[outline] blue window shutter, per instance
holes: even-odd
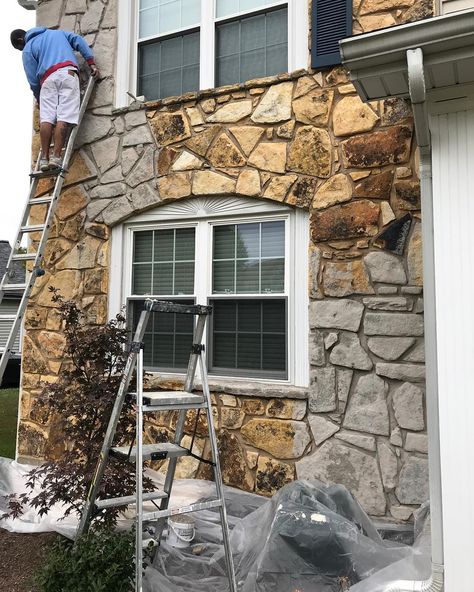
[[[352,35],[352,0],[313,0],[312,5],[312,68],[320,68],[333,66],[341,63],[339,48],[339,41],[344,38]]]

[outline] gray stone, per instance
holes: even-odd
[[[93,188],[91,192],[91,198],[93,199],[97,198],[99,199],[116,197],[122,195],[126,194],[127,188],[124,183],[112,183],[105,185],[99,185]]]
[[[413,513],[413,508],[408,507],[406,506],[394,505],[390,507],[390,512],[393,517],[397,520],[407,521]]]
[[[424,343],[425,342],[421,341],[403,358],[407,361],[414,362],[425,362],[425,352]]]
[[[122,153],[122,172],[124,176],[128,175],[128,174],[133,167],[137,161],[139,157],[134,147],[126,148]]]
[[[92,95],[90,103],[90,108],[96,108],[108,105],[111,105],[114,99],[114,80],[112,77],[101,79],[100,84],[96,86]],[[115,131],[119,133],[116,126]]]
[[[114,126],[115,130],[115,133],[119,135],[123,134],[125,131],[125,126],[124,117],[120,116],[113,119]]]
[[[109,28],[116,27],[117,23],[117,17],[118,13],[117,0],[109,0],[106,9],[105,13],[102,20],[102,25],[101,23],[102,28]]]
[[[349,394],[353,376],[353,370],[343,368],[339,368],[336,370],[337,386],[337,393],[339,401],[343,403],[347,402]]]
[[[87,9],[87,0],[67,0],[65,11],[65,14],[70,14],[85,13]]]
[[[419,382],[424,382],[425,378],[425,369],[424,365],[418,365],[399,363],[376,363],[376,374],[395,380]]]
[[[331,421],[325,417],[316,415],[309,414],[308,419],[315,444],[318,446],[335,434],[340,428],[339,426]]]
[[[397,427],[393,429],[391,434],[390,437],[390,443],[395,446],[400,447],[402,447],[403,443],[402,434],[400,429],[397,425]]]
[[[36,11],[36,26],[42,26],[50,28],[58,26],[59,24],[61,14],[62,3],[59,3],[52,1],[48,2],[43,2],[37,6]]]
[[[390,446],[383,442],[378,442],[377,446],[377,450],[380,466],[383,484],[386,489],[391,489],[395,488],[397,484],[398,466],[397,457],[390,447]]]
[[[101,213],[101,217],[104,223],[110,226],[112,226],[131,215],[134,211],[132,204],[128,200],[126,196],[119,197],[120,198],[113,200],[111,204]]]
[[[274,123],[284,121],[291,118],[292,103],[291,105],[293,84],[292,82],[284,82],[270,87],[255,110],[251,118],[254,122],[263,123]]]
[[[340,430],[335,436],[335,437],[360,448],[371,451],[376,451],[376,444],[375,437],[357,433],[346,430]]]
[[[123,139],[123,147],[136,146],[140,144],[151,143],[153,140],[150,130],[147,124],[145,125],[136,127],[131,131],[126,134]]]
[[[91,148],[94,159],[100,172],[103,173],[112,167],[117,161],[117,154],[119,143],[119,138],[115,136],[110,137],[93,144]]]
[[[334,329],[344,329],[350,331],[356,331],[359,329],[364,309],[363,304],[353,300],[342,299],[338,300],[328,300],[311,302],[309,312],[310,327]]]
[[[401,292],[404,294],[414,295],[418,295],[422,293],[423,289],[421,287],[411,286],[405,286],[401,288]]]
[[[88,10],[83,16],[81,20],[81,31],[83,35],[98,30],[104,9],[104,5],[100,2],[96,0],[95,2],[91,2]],[[109,46],[109,53],[113,54],[112,48],[115,46]]]
[[[106,77],[114,75],[115,69],[115,62],[116,52],[110,49],[116,47],[116,29],[106,29],[100,31],[97,36],[94,46],[94,53],[96,57],[98,67],[102,75]]]
[[[378,286],[377,289],[377,293],[381,295],[392,295],[397,294],[398,288],[395,286]]]
[[[137,212],[158,204],[161,200],[158,191],[154,189],[147,184],[143,183],[134,189],[131,193],[129,197],[134,209]]]
[[[368,297],[363,299],[363,302],[366,307],[371,310],[401,311],[406,311],[411,310],[413,304],[404,297],[398,296],[389,298],[387,297]]]
[[[375,458],[371,455],[346,445],[333,439],[324,443],[314,454],[305,457],[296,463],[297,479],[316,479],[335,484],[341,484],[348,488],[369,515],[381,516],[385,514],[386,504],[382,483],[378,466]]]
[[[418,298],[413,309],[414,312],[420,314],[424,312],[424,302],[423,298]]]
[[[415,341],[415,338],[392,337],[394,338],[386,337],[374,337],[367,340],[368,348],[378,357],[391,361],[396,360],[402,356]]]
[[[153,145],[149,145],[145,150],[139,162],[127,178],[126,181],[129,186],[134,187],[144,182],[154,178],[155,149]]]
[[[386,399],[388,391],[388,387],[384,380],[374,374],[360,376],[354,392],[350,399],[343,424],[345,428],[353,429],[359,431],[382,435],[389,435],[389,414]]]
[[[103,184],[120,182],[123,178],[122,169],[121,165],[117,165],[110,169],[105,173],[101,176],[100,181]]]
[[[319,280],[318,282],[321,260],[321,250],[318,248],[311,245],[309,253],[309,276],[310,292],[310,296],[314,298],[322,298],[323,296],[322,292],[319,286]]]
[[[338,333],[332,332],[325,337],[324,341],[324,345],[327,350],[329,350],[332,346],[338,342]]]
[[[88,114],[83,121],[78,132],[77,141],[78,146],[95,142],[107,136],[113,127],[109,117],[100,116],[96,116]]]
[[[76,32],[77,20],[77,15],[63,15],[60,22],[60,28],[67,31]],[[88,44],[90,45],[89,41]]]
[[[425,502],[429,499],[429,479],[428,460],[425,458],[410,456],[404,464],[401,470],[399,478],[399,484],[396,490],[396,495],[400,503],[413,505],[417,504],[421,504]]]
[[[330,362],[333,364],[361,370],[370,370],[373,365],[371,360],[367,353],[362,347],[360,343],[359,338],[356,334],[342,333],[340,336],[339,342],[332,350],[330,356]]]
[[[87,205],[87,217],[89,220],[93,220],[111,203],[111,199],[98,199],[93,201]]]
[[[373,282],[396,284],[406,284],[407,280],[405,271],[401,262],[397,257],[384,251],[378,251],[367,254],[364,259],[364,262],[367,267],[370,276]]]
[[[310,361],[311,364],[317,366],[324,366],[325,362],[325,354],[323,336],[321,332],[317,331],[310,333],[309,347]]]
[[[400,427],[411,430],[420,431],[424,429],[423,398],[423,393],[422,389],[415,385],[406,382],[396,389],[392,398],[393,406],[396,419]]]
[[[147,123],[146,112],[143,108],[139,110],[132,111],[125,114],[125,125],[127,130],[136,126],[143,125]]]
[[[322,368],[312,371],[311,376],[311,381],[309,395],[309,410],[314,413],[335,411],[336,407],[336,391],[335,368],[331,367],[326,368]]]
[[[364,331],[366,335],[407,336],[422,336],[424,331],[423,318],[419,315],[408,313],[404,314],[400,313],[382,313],[368,312],[365,317],[364,324]]]
[[[415,452],[428,453],[428,437],[426,434],[414,433],[409,432],[406,436],[405,446],[405,450]]]

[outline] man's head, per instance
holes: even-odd
[[[25,41],[26,31],[22,29],[16,29],[11,32],[10,38],[13,46],[13,47],[19,50],[23,50],[25,46]]]

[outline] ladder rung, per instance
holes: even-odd
[[[158,391],[156,392],[147,392],[143,393],[143,404],[149,407],[157,407],[164,406],[169,407],[174,405],[178,408],[182,405],[194,405],[201,406],[204,402],[204,396],[193,393],[182,391]]]
[[[183,507],[157,511],[151,512],[143,512],[143,520],[155,520],[171,516],[195,512],[203,510],[217,508],[222,507],[223,504],[221,500],[212,500],[214,501],[204,502],[198,503]]]
[[[149,298],[145,302],[145,308],[151,312],[172,313],[184,314],[201,315],[207,315],[212,313],[212,306],[208,305],[193,305],[181,304],[172,302],[156,300]]]
[[[5,284],[2,288],[3,291],[21,291],[27,288],[27,284]]]
[[[105,509],[119,506],[123,506],[137,503],[135,494],[130,496],[127,496],[114,498],[110,498],[101,500],[96,500],[95,504],[98,509]],[[163,491],[158,490],[153,492],[143,493],[143,501],[149,501],[159,499],[164,499],[169,496]]]
[[[35,171],[31,173],[30,172],[30,177],[33,178],[39,178],[54,177],[59,175],[63,170],[64,169],[58,168],[54,169],[51,169],[47,171]]]
[[[34,205],[38,205],[50,203],[52,200],[52,196],[46,196],[48,197],[31,198],[33,199],[29,200],[28,204],[32,206]]]
[[[37,225],[29,225],[21,227],[21,232],[24,233],[29,233],[36,232],[44,230],[45,226],[44,224],[41,224]]]
[[[25,253],[23,254],[16,254],[12,256],[12,260],[17,261],[31,260],[35,260],[37,255],[37,253]]]
[[[188,455],[189,451],[176,444],[169,442],[164,443],[143,445],[143,460],[150,460],[154,461],[159,460],[164,460],[168,458],[176,458]],[[130,446],[123,446],[121,447],[113,447],[111,450],[111,454],[116,457],[129,460],[134,463],[136,459],[136,449],[135,445],[130,451]]]

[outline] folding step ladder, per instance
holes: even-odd
[[[147,299],[139,320],[111,415],[96,469],[82,514],[77,533],[78,537],[87,530],[96,512],[108,508],[136,504],[136,592],[142,592],[143,554],[143,521],[158,521],[155,536],[159,545],[166,517],[218,507],[220,514],[227,571],[231,592],[237,592],[233,561],[230,546],[229,533],[218,450],[211,409],[211,402],[204,351],[202,341],[207,318],[212,312],[212,306],[186,305]],[[150,316],[153,312],[192,315],[197,317],[194,328],[192,347],[183,391],[143,392],[143,340]],[[189,450],[181,446],[188,409],[204,410],[207,420],[211,450],[211,461],[214,471],[217,499],[170,510],[169,503],[178,459],[183,456],[195,456],[192,452],[192,443]],[[105,499],[97,499],[109,455],[136,462],[136,494],[131,496]],[[143,414],[170,410],[179,411],[175,433],[174,442],[143,445]],[[122,408],[127,394],[136,398],[136,446],[113,447],[113,441]],[[143,494],[143,460],[169,460],[163,490]],[[202,381],[202,394],[193,392],[194,383],[198,362]],[[127,393],[135,367],[137,378],[137,389],[133,396]],[[144,513],[143,501],[153,501],[158,510]]]
[[[0,304],[7,292],[24,292],[1,356],[0,365],[0,384],[1,384],[6,367],[14,349],[14,344],[21,326],[31,293],[37,277],[44,275],[44,271],[41,266],[45,248],[67,172],[77,134],[90,99],[95,82],[94,78],[90,77],[83,97],[79,117],[78,125],[73,128],[67,143],[63,159],[62,167],[45,172],[39,171],[39,155],[34,172],[30,174],[31,181],[30,188],[13,247],[11,251],[4,276],[0,284]],[[26,262],[32,261],[32,267],[27,280],[25,271],[25,284],[9,283],[14,273],[14,266],[16,262]],[[56,177],[53,191],[50,195],[35,198],[39,180],[46,177]],[[21,253],[22,238],[32,233],[41,233],[37,250],[33,252]],[[48,204],[47,214],[43,223],[34,225],[28,224],[32,208],[42,204]]]

